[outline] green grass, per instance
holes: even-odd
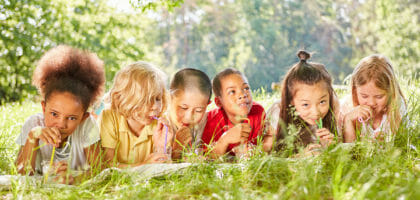
[[[274,154],[268,155],[261,153],[247,160],[236,163],[198,163],[184,170],[174,173],[144,180],[132,173],[115,171],[103,179],[93,183],[89,182],[83,183],[77,186],[53,187],[49,185],[42,185],[32,186],[28,184],[14,184],[10,190],[4,190],[0,192],[1,198],[12,199],[22,198],[27,199],[420,199],[420,160],[419,156],[420,146],[420,129],[418,123],[420,119],[419,89],[420,81],[416,80],[402,82],[404,92],[409,102],[409,112],[410,126],[400,129],[394,144],[379,143],[375,144],[361,141],[352,146],[344,145],[336,145],[323,152],[320,156],[307,158],[287,158]],[[26,102],[22,104],[11,104],[0,107],[0,146],[1,150],[0,165],[0,174],[15,174],[12,164],[16,156],[17,146],[14,141],[27,117],[41,111],[40,104]],[[260,92],[254,93],[254,99],[262,104],[266,109],[278,98],[278,94]]]

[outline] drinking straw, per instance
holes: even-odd
[[[322,118],[318,119],[320,120],[316,120],[316,124],[318,125],[318,129],[324,128],[323,127],[323,125]]]
[[[165,134],[165,139],[164,148],[164,152],[167,153],[166,151],[167,141],[168,127],[166,124],[162,123],[164,126],[166,131]],[[156,120],[160,120],[156,117],[152,117]]]
[[[55,146],[53,146],[52,154],[51,155],[49,167],[48,169],[50,169],[47,171],[50,171],[53,164],[53,161],[55,153]],[[44,178],[44,183],[46,183],[48,179],[48,175],[49,173],[47,172],[45,177]]]

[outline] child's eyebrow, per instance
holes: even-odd
[[[233,86],[229,86],[231,87],[227,87],[226,90],[231,89],[235,89],[237,87]]]
[[[326,94],[321,97],[318,99],[322,99],[326,97],[328,95]]]
[[[56,110],[51,108],[50,110],[57,113],[61,113],[60,112]]]

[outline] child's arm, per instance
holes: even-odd
[[[224,155],[227,151],[229,144],[244,143],[248,140],[249,135],[251,131],[251,128],[249,124],[245,123],[241,123],[236,125],[223,134],[219,139],[214,145],[212,151],[213,158],[214,157],[218,157]]]
[[[270,152],[272,149],[274,141],[274,133],[275,133],[274,129],[270,126],[268,125],[266,128],[266,132],[263,138],[263,150],[266,152]]]
[[[104,148],[104,155],[105,163],[107,163],[107,167],[127,168],[139,166],[144,164],[159,163],[163,163],[167,160],[167,156],[163,154],[153,153],[148,156],[145,160],[146,161],[131,164],[121,163],[114,161],[115,155],[115,149],[108,148]]]
[[[18,173],[22,174],[26,174],[28,171],[26,171],[29,165],[29,172],[32,174],[35,168],[35,164],[37,152],[39,148],[35,150],[33,150],[39,146],[39,140],[43,140],[46,144],[50,144],[56,146],[61,142],[61,134],[57,128],[47,128],[35,127],[30,131],[26,140],[25,145],[20,148],[16,162],[17,170],[18,168]]]

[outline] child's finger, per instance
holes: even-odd
[[[363,105],[361,106],[360,107],[362,111],[363,109],[363,114],[364,112],[365,116],[369,117],[373,116],[373,112],[371,108],[369,106]]]
[[[51,137],[47,134],[42,134],[41,136],[40,134],[40,138],[39,136],[40,140],[41,140],[48,144],[55,145],[53,138]]]
[[[245,132],[250,133],[252,129],[250,125],[248,124],[241,123],[243,124],[241,124],[242,126],[241,132]]]
[[[48,128],[48,133],[50,137],[54,140],[54,144],[57,144],[61,142],[61,135],[58,129],[56,128],[50,128],[49,130]]]

